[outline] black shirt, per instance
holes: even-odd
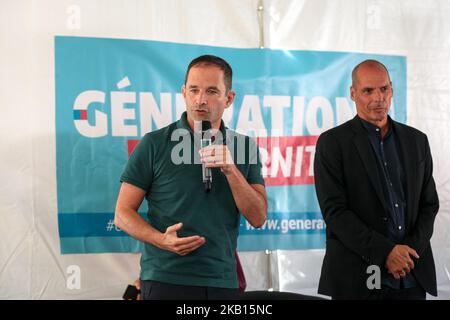
[[[399,142],[392,125],[391,118],[388,117],[389,130],[382,139],[380,128],[360,118],[363,125],[367,130],[369,139],[377,161],[378,172],[389,211],[388,228],[390,239],[397,244],[401,244],[405,236],[406,218],[406,179],[401,157]],[[396,280],[392,275],[387,273],[386,268],[381,268],[385,270],[382,274],[381,283],[393,288],[411,288],[417,285],[415,279],[411,273],[401,280]]]

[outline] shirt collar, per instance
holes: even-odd
[[[381,129],[377,126],[365,120],[358,116],[359,119],[365,128],[370,134],[374,134],[378,137],[381,138]],[[390,116],[388,114],[388,120],[389,128],[387,133],[384,138],[385,139],[389,137],[391,135],[392,131],[392,120]]]
[[[177,122],[177,128],[188,130],[186,132],[186,134],[189,133],[192,135],[193,135],[193,131],[189,125],[187,118],[187,113],[188,112],[184,111],[180,118]],[[226,130],[228,129],[225,125],[223,120],[221,120],[220,130],[225,140],[226,138]]]

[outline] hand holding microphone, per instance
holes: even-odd
[[[211,145],[201,149],[200,152],[200,158],[203,164],[208,168],[220,168],[222,172],[226,175],[230,173],[234,168],[234,162],[231,155],[230,151],[226,145]]]
[[[202,121],[202,129],[201,150],[199,151],[200,157],[202,164],[203,182],[205,186],[205,191],[208,192],[211,190],[212,182],[212,177],[211,168],[220,168],[222,173],[226,175],[230,174],[236,168],[231,154],[223,138],[224,144],[212,144],[211,140],[212,136],[211,131],[211,123],[208,121]]]

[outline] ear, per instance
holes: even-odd
[[[229,90],[227,94],[227,96],[226,107],[224,108],[228,108],[233,102],[236,94],[234,91],[230,90]]]
[[[353,101],[355,101],[355,89],[352,85],[350,88],[350,96]]]
[[[182,85],[181,89],[183,98],[186,99],[186,89],[185,85]]]

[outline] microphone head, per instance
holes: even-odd
[[[202,120],[202,132],[203,132],[207,131],[211,129],[211,122],[208,120]]]
[[[200,121],[202,122],[202,139],[206,137],[204,136],[209,136],[210,139],[211,137],[211,132],[209,132],[207,131],[211,130],[211,122],[208,120],[204,120]]]

